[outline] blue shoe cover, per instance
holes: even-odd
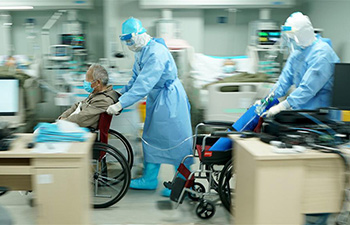
[[[130,184],[130,188],[134,189],[147,190],[154,190],[157,188],[158,184],[158,179],[157,179],[160,167],[160,164],[148,163],[145,162],[144,164],[144,168],[143,175],[141,178],[131,180]]]
[[[155,190],[157,188],[158,184],[158,179],[156,179],[148,180],[143,177],[140,178],[131,180],[130,184],[130,188],[134,189],[147,190]]]
[[[170,197],[171,193],[171,190],[167,188],[164,188],[161,192],[161,196],[166,197]]]

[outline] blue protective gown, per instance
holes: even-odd
[[[339,62],[339,58],[330,46],[319,38],[313,43],[313,44],[304,49],[294,51],[289,57],[276,85],[277,87],[275,91],[275,97],[279,98],[285,96],[290,87],[294,84],[296,88],[287,98],[287,100],[292,109],[296,110],[303,109],[309,109],[311,110],[323,107],[330,107],[331,96],[333,84],[333,76],[335,63]]]
[[[146,115],[143,132],[143,138],[148,144],[143,142],[144,160],[148,163],[163,163],[172,164],[178,166],[183,158],[192,153],[192,131],[190,113],[190,105],[185,91],[177,76],[177,68],[173,58],[162,39],[153,39],[139,52],[135,53],[135,62],[133,68],[133,75],[127,86],[122,89],[122,96],[118,99],[124,109],[147,96],[146,105]],[[171,148],[170,150],[163,150]],[[183,141],[188,138],[184,143]],[[178,145],[180,146],[172,148]]]

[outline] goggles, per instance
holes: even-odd
[[[135,44],[134,37],[136,35],[132,34],[123,34],[125,35],[121,35],[119,36],[121,41],[126,42],[124,43],[128,46],[134,45]]]
[[[281,27],[281,31],[284,32],[292,32],[293,30],[291,26],[282,25]]]

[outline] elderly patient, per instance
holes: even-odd
[[[84,85],[84,89],[91,94],[84,100],[75,104],[61,115],[60,115],[58,119],[66,120],[77,124],[81,127],[88,127],[96,129],[98,127],[99,117],[101,113],[105,112],[110,105],[115,104],[118,100],[120,94],[113,90],[111,85],[107,85],[109,80],[108,73],[103,66],[96,64],[92,64],[89,68],[86,74]]]

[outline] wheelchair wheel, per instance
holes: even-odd
[[[234,185],[233,165],[232,160],[228,161],[230,162],[227,162],[222,171],[220,175],[219,182],[218,191],[220,198],[221,201],[224,207],[230,212],[231,212],[231,199],[233,195],[235,184]]]
[[[8,188],[0,186],[0,196],[1,196],[7,193],[9,190]]]
[[[208,182],[209,182],[211,178],[211,186],[210,184],[211,189],[214,189],[217,193],[218,191],[218,186],[220,174],[223,168],[223,166],[221,165],[209,164],[211,165],[205,164],[205,169],[208,170],[212,171],[212,173],[211,174],[207,172],[206,174],[206,178]]]
[[[205,193],[205,188],[203,184],[196,182],[194,182],[192,189],[198,193]],[[194,201],[198,201],[200,198],[196,196],[198,195],[194,194],[193,194],[189,192],[188,195],[189,198]]]
[[[199,218],[204,219],[208,219],[212,217],[215,213],[215,206],[211,201],[205,200],[201,200],[198,205],[196,209],[196,213]]]
[[[130,169],[132,168],[134,159],[133,152],[130,142],[120,133],[112,129],[109,129],[108,134],[109,132],[108,143],[110,145],[111,145],[116,148],[123,154],[127,161]]]
[[[92,182],[93,204],[94,208],[105,208],[110,206],[114,204],[124,197],[127,191],[129,186],[131,177],[130,170],[126,160],[122,154],[118,150],[112,146],[102,143],[95,143],[93,146],[93,155],[92,159],[91,168],[93,173]]]

